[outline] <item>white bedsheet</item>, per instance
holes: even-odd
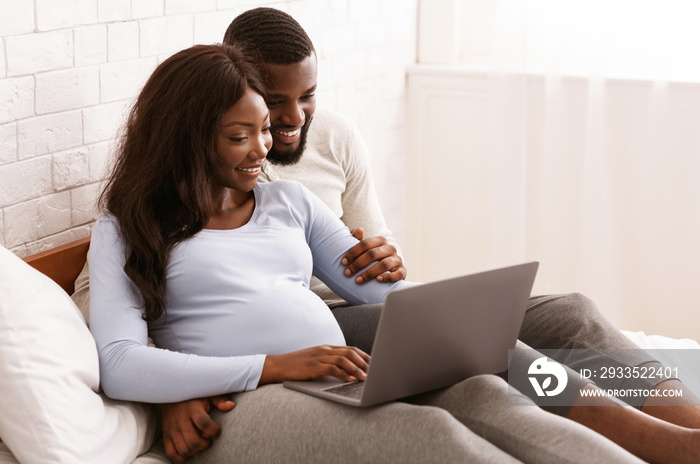
[[[623,330],[622,332],[630,339],[642,348],[647,349],[696,349],[700,348],[700,343],[691,339],[679,339],[667,337],[659,335],[648,335],[642,331],[634,332]]]
[[[667,337],[659,335],[648,335],[642,331],[636,332],[626,331],[622,331],[627,337],[643,349],[653,350],[653,355],[664,365],[678,368],[678,376],[680,380],[698,396],[700,396],[700,364],[692,361],[700,359],[700,353],[691,355],[680,355],[678,350],[695,349],[700,349],[700,342],[690,339],[679,339]]]

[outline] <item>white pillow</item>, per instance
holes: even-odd
[[[98,394],[99,382],[98,358],[95,344],[82,316],[69,296],[50,279],[32,268],[4,247],[0,246],[0,439],[21,463],[130,463],[152,445],[155,431],[155,418],[148,406],[142,404],[113,401]]]

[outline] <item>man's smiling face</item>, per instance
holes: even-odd
[[[272,128],[273,146],[268,154],[267,159],[274,164],[283,165],[289,165],[297,163],[302,156],[305,146],[307,133],[316,107],[315,93],[317,85],[317,60],[315,54],[311,54],[300,62],[286,65],[274,64],[264,64],[267,89],[268,93],[267,104],[270,111],[270,119]]]

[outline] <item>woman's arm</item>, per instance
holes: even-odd
[[[230,357],[207,357],[175,352],[148,346],[148,327],[142,316],[142,300],[138,291],[124,272],[125,248],[115,219],[102,216],[94,226],[89,254],[90,266],[90,328],[96,341],[99,355],[102,388],[108,396],[118,399],[157,403],[175,402],[195,398],[254,389],[258,384],[265,360],[265,355]]]
[[[355,283],[354,278],[345,276],[344,272],[345,268],[341,261],[346,252],[358,243],[343,222],[335,216],[329,208],[318,198],[300,184],[296,184],[302,200],[296,200],[305,205],[307,218],[306,227],[306,238],[312,252],[314,265],[313,273],[341,297],[352,304],[382,303],[390,292],[397,289],[409,287],[418,284],[412,282],[400,281],[386,284],[373,280],[361,285]]]

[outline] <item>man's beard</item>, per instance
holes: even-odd
[[[267,155],[267,160],[274,165],[281,166],[287,166],[295,164],[300,160],[305,149],[308,131],[313,118],[314,117],[308,117],[301,129],[298,147],[293,152],[281,152],[275,149],[274,144],[270,149]]]

